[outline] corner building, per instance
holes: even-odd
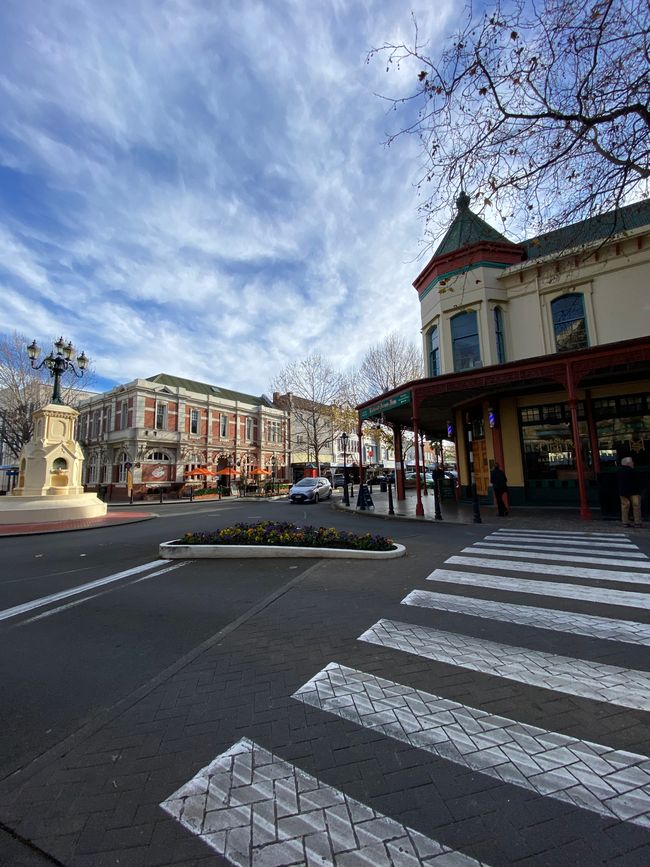
[[[238,477],[249,478],[254,470],[265,470],[277,479],[286,478],[287,458],[287,417],[285,412],[274,407],[264,396],[258,397],[208,384],[166,374],[160,374],[146,379],[138,379],[82,402],[78,424],[78,437],[86,454],[84,483],[89,490],[105,487],[109,498],[126,497],[127,487],[132,486],[135,496],[178,488],[194,477],[191,473],[205,469],[208,484],[217,482],[222,470],[229,470]]]
[[[511,504],[579,506],[582,517],[589,518],[594,506],[606,513],[617,513],[614,468],[623,456],[632,455],[647,488],[650,480],[650,202],[637,203],[520,243],[511,242],[470,210],[468,197],[462,193],[457,202],[457,215],[428,264],[413,282],[420,302],[426,378],[409,383],[358,407],[361,421],[381,417],[395,429],[410,428],[430,438],[455,440],[462,493],[467,497],[473,480],[481,497],[489,495],[489,471],[496,461],[507,471]]]

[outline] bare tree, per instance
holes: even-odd
[[[356,404],[398,387],[405,382],[423,377],[423,369],[422,350],[395,332],[391,332],[379,343],[371,346],[367,351],[358,370],[353,376],[353,387]]]
[[[49,403],[52,393],[51,381],[48,368],[45,366],[39,370],[32,369],[26,350],[28,341],[25,336],[14,332],[10,335],[0,335],[0,447],[4,458],[17,459],[24,444],[29,441],[33,433],[33,411]],[[82,394],[73,373],[69,372],[62,377],[63,398],[66,403],[74,405]],[[84,376],[84,384],[89,385],[89,376]]]
[[[310,458],[312,454],[320,475],[321,453],[327,449],[331,450],[336,409],[341,396],[342,375],[319,355],[311,355],[301,360],[290,363],[283,369],[273,382],[274,402],[289,410],[291,423],[291,448],[306,451]]]
[[[429,229],[436,234],[460,188],[469,193],[477,210],[491,206],[506,226],[513,221],[520,231],[551,229],[648,196],[650,172],[650,8],[647,0],[546,0],[534,4],[523,0],[497,0],[495,7],[477,19],[468,8],[466,23],[436,58],[421,38],[416,24],[413,44],[386,44],[371,51],[368,59],[379,54],[387,60],[387,70],[410,62],[414,70],[415,91],[405,98],[390,100],[394,108],[413,101],[418,107],[417,116],[388,140],[412,133],[420,137],[425,158],[419,188],[430,184],[435,191],[422,205]]]

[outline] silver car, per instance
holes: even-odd
[[[292,503],[311,502],[316,503],[320,500],[330,498],[332,493],[332,488],[330,482],[325,477],[319,477],[307,478],[302,479],[292,486],[289,492],[289,499]]]

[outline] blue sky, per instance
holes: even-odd
[[[415,187],[420,161],[416,140],[404,138],[387,150],[382,142],[397,120],[375,93],[406,94],[413,86],[414,68],[387,75],[381,58],[366,64],[367,50],[386,41],[408,40],[412,34],[411,10],[434,44],[453,26],[458,3],[416,0],[196,0],[5,0],[0,41],[0,278],[3,331],[23,333],[45,347],[61,333],[94,360],[97,390],[164,371],[255,394],[268,391],[274,375],[289,361],[309,352],[323,353],[341,370],[358,362],[369,345],[394,329],[419,342],[419,308],[412,282],[426,261]]]

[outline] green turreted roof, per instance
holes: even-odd
[[[244,402],[255,405],[269,405],[268,400],[262,396],[255,396],[239,392],[213,385],[167,374],[162,373],[148,378],[146,380],[156,383],[167,386],[171,388],[180,388],[191,392],[218,397],[228,400]]]
[[[434,258],[456,251],[471,244],[484,241],[512,244],[508,239],[492,227],[469,209],[470,197],[462,191],[456,202],[458,212],[434,254]]]

